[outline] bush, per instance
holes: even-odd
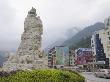
[[[76,73],[71,72],[67,71],[59,70],[51,69],[47,69],[49,70],[40,70],[26,71],[18,71],[15,75],[15,72],[11,74],[7,77],[0,77],[0,82],[85,82],[85,78],[82,76]]]
[[[64,71],[68,71],[72,73],[76,74],[80,76],[79,72],[74,70],[75,71],[71,70],[64,69]]]

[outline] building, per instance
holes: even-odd
[[[103,64],[102,65],[103,68],[108,68],[110,66],[109,61],[110,63],[110,17],[106,19],[104,23],[105,23],[105,28],[95,32],[92,36],[91,41],[91,46],[94,53],[94,56],[96,56],[96,60],[95,61]],[[103,67],[104,64],[106,66]]]
[[[57,47],[53,47],[52,50],[51,48],[48,54],[48,65],[51,69],[52,68],[60,66],[68,66],[69,64],[69,48],[68,47],[60,46],[55,46]]]
[[[85,65],[89,63],[89,62],[93,62],[93,56],[92,49],[90,48],[77,48],[79,49],[75,50],[77,60],[76,58],[76,64],[79,65]]]
[[[48,57],[48,67],[53,68],[54,68],[54,65],[56,65],[55,56],[56,56],[55,52],[56,54],[55,47],[53,47],[53,48],[49,50]]]
[[[87,70],[88,71],[92,71],[93,67],[91,63],[93,62],[93,56],[92,49],[90,48],[79,48],[75,50],[75,59],[76,57],[75,61],[76,60],[75,64],[81,68],[79,69]]]
[[[103,42],[102,44],[101,40],[99,36],[99,33],[97,32],[95,32],[94,35],[93,35],[91,40],[92,40],[91,44],[94,56],[95,57],[94,61],[94,63],[95,61],[98,66],[98,68],[105,68],[106,63],[105,65],[106,59],[106,55],[104,51]]]
[[[75,64],[75,58],[76,60],[75,55],[75,50],[74,49],[70,49],[69,54],[69,64],[70,66],[74,66]]]

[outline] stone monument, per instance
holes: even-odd
[[[14,54],[15,55],[10,55],[7,61],[4,63],[3,68],[5,70],[19,70],[32,69],[36,69],[47,68],[47,63],[48,65],[47,58],[44,58],[43,55],[41,48],[41,43],[43,31],[43,27],[42,22],[39,16],[37,16],[36,11],[35,7],[34,9],[33,7],[28,13],[27,17],[25,18],[24,25],[24,31],[21,37],[21,42],[16,53],[16,55]]]

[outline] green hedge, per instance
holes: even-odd
[[[47,69],[49,70],[40,70],[26,71],[20,71],[15,74],[11,75],[7,77],[0,77],[0,82],[85,82],[85,78],[82,76],[76,73],[67,71],[59,70],[51,69]]]

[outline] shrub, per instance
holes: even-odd
[[[8,77],[0,77],[0,82],[85,82],[85,78],[82,76],[78,74],[72,72],[60,70],[50,69],[46,70],[40,70],[26,71],[18,71],[15,75],[15,71],[13,75],[9,75]]]

